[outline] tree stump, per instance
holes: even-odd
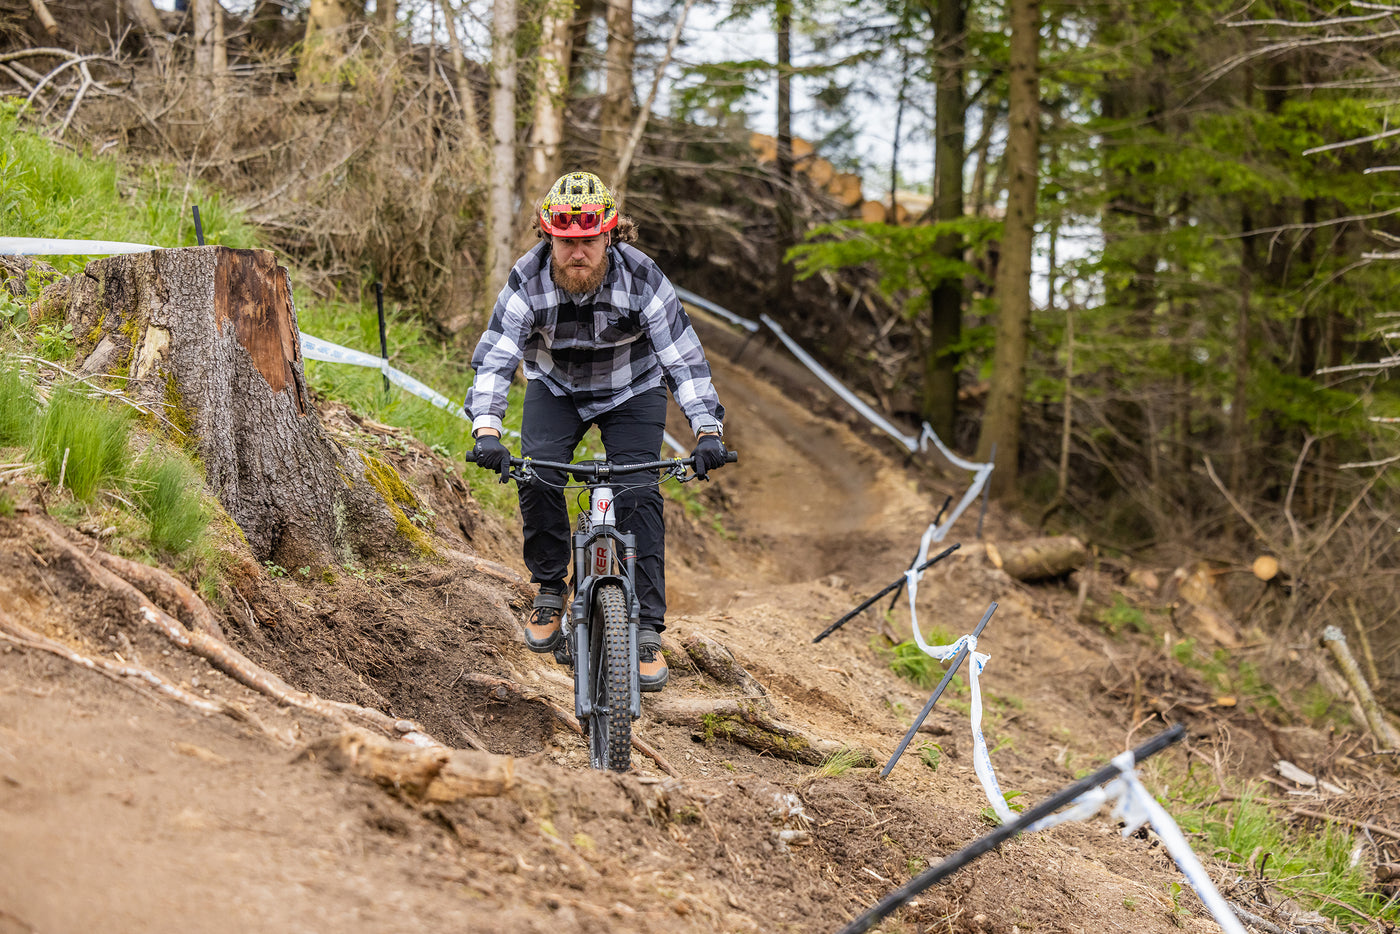
[[[324,431],[306,385],[289,276],[268,251],[207,246],[110,257],[89,263],[83,275],[63,283],[67,295],[46,294],[39,307],[48,310],[62,300],[66,322],[72,326],[84,372],[127,376],[127,394],[162,412],[203,463],[209,486],[242,531],[256,558],[289,568],[327,565],[403,551],[411,544],[427,550],[427,538],[406,520],[400,504],[413,499],[391,466],[335,444]]]

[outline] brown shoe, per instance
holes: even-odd
[[[564,592],[542,587],[533,603],[534,611],[530,620],[525,626],[526,644],[533,652],[544,654],[553,651],[559,640],[565,597]]]
[[[660,634],[654,631],[644,629],[638,631],[639,685],[642,692],[660,692],[668,681],[669,670],[662,651]]]

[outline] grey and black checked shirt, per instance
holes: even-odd
[[[472,419],[473,432],[486,426],[501,431],[510,380],[523,357],[526,379],[540,379],[557,396],[571,397],[582,419],[591,419],[664,382],[696,432],[720,430],[724,412],[711,382],[711,372],[697,336],[668,279],[648,256],[624,243],[608,247],[610,265],[603,286],[585,296],[573,295],[557,287],[550,274],[548,240],[535,246],[514,265],[471,361],[477,375],[463,406]]]

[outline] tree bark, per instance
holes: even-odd
[[[562,8],[551,5],[543,20],[538,59],[533,121],[527,147],[528,152],[523,193],[535,205],[562,172],[565,109],[572,52],[574,5],[570,3]]]
[[[607,42],[605,57],[605,91],[600,115],[599,138],[600,154],[598,168],[600,176],[610,185],[618,182],[617,173],[620,155],[630,132],[633,115],[633,68],[636,46],[634,29],[632,0],[607,0],[606,20]]]
[[[167,33],[164,23],[151,0],[125,0],[125,8],[147,40],[159,41],[164,39]]]
[[[777,0],[775,10],[777,89],[777,172],[780,186],[776,196],[777,235],[777,263],[774,298],[779,301],[789,301],[793,290],[794,266],[783,257],[796,240],[792,191],[794,164],[792,142],[791,111],[792,102],[791,85],[791,34],[792,0]]]
[[[992,382],[977,449],[977,459],[987,461],[996,445],[995,466],[990,482],[991,495],[1010,500],[1018,491],[1017,476],[1030,309],[1030,281],[1038,180],[1038,128],[1040,108],[1038,74],[1039,8],[1037,0],[1010,0],[1010,85],[1006,158],[1009,175],[1006,219],[995,283],[998,311]]]
[[[965,159],[965,0],[939,0],[931,14],[934,20],[936,89],[934,217],[937,222],[954,221],[963,217],[964,190],[963,171]],[[929,345],[925,356],[923,414],[940,438],[951,444],[955,430],[960,357],[948,349],[960,342],[964,295],[963,282],[960,277],[941,280],[930,292]],[[961,237],[946,234],[935,243],[935,251],[946,259],[961,260],[965,248]]]
[[[256,559],[288,567],[338,565],[357,556],[382,560],[388,554],[430,549],[427,537],[405,518],[404,506],[416,511],[416,502],[389,465],[338,446],[328,438],[312,405],[305,381],[289,278],[270,252],[209,246],[111,257],[93,262],[72,282],[66,317],[78,339],[79,358],[103,357],[117,361],[117,372],[128,377],[127,392],[146,405],[163,411],[201,458],[210,488],[241,529]]]
[[[492,29],[491,99],[492,103],[492,152],[489,191],[489,220],[490,224],[487,301],[492,302],[506,283],[515,258],[514,236],[516,208],[515,98],[518,72],[514,43],[517,20],[516,0],[495,0]]]
[[[345,33],[349,23],[350,13],[346,0],[311,0],[303,42],[302,57],[298,67],[298,80],[305,84],[315,84],[326,83],[335,64],[344,52]]]
[[[475,96],[467,76],[467,66],[457,25],[456,13],[450,0],[440,0],[449,43],[449,54],[456,78],[455,84],[463,122],[463,141],[472,156],[473,166],[480,166],[477,157],[482,148],[481,132]]]

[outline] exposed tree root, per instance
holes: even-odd
[[[36,517],[28,520],[63,554],[87,572],[96,583],[126,600],[134,617],[150,624],[173,642],[199,656],[235,680],[285,705],[308,711],[342,726],[357,725],[373,729],[418,745],[442,745],[411,721],[397,720],[380,711],[349,703],[332,701],[293,688],[280,678],[255,663],[216,636],[199,629],[191,630],[152,603],[150,599],[130,583],[87,555],[68,540],[60,526],[49,519]]]
[[[794,724],[779,720],[775,710],[767,698],[746,697],[716,700],[681,698],[662,698],[649,707],[650,714],[663,722],[689,727],[707,741],[717,738],[728,739],[778,757],[815,766],[849,747],[834,741],[822,738]],[[869,751],[857,749],[858,761],[852,764],[862,767],[871,767],[879,764]]]
[[[100,550],[93,557],[99,564],[117,574],[146,595],[160,598],[166,602],[181,607],[187,615],[183,622],[214,637],[223,639],[223,632],[207,605],[187,585],[161,569],[123,558]]]
[[[136,665],[115,663],[100,656],[89,656],[29,629],[0,609],[0,640],[23,648],[47,652],[105,676],[148,696],[152,694],[173,700],[205,715],[225,715],[251,726],[281,745],[290,745],[286,739],[267,727],[252,712],[228,701],[201,698],[172,683],[149,669]]]
[[[547,696],[531,690],[513,681],[482,674],[473,673],[465,676],[465,680],[472,685],[491,691],[497,698],[503,700],[509,696],[542,704],[554,718],[579,735],[583,734],[582,726],[573,714],[559,706]],[[674,767],[649,744],[634,734],[632,738],[632,746],[655,762],[662,771],[674,778],[681,777]]]
[[[451,560],[472,570],[510,585],[524,598],[533,599],[535,595],[535,588],[523,576],[506,566],[454,549],[443,549],[443,553]]]

